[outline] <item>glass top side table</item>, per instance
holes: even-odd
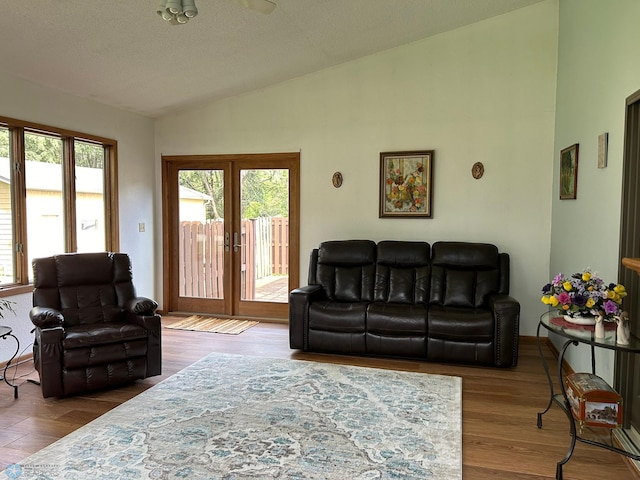
[[[628,345],[621,345],[616,343],[616,329],[606,330],[604,338],[595,338],[595,329],[579,326],[568,326],[563,322],[552,321],[553,317],[558,317],[557,312],[545,312],[540,318],[537,333],[537,340],[539,352],[549,384],[550,397],[546,409],[537,414],[537,427],[542,429],[542,417],[551,407],[555,403],[564,411],[570,424],[571,442],[565,457],[557,463],[556,472],[556,480],[562,480],[563,476],[562,469],[563,465],[568,462],[572,455],[577,441],[609,450],[626,456],[636,460],[640,460],[640,452],[626,450],[618,446],[614,439],[613,433],[614,429],[601,427],[583,428],[578,429],[577,424],[570,407],[564,382],[563,369],[563,360],[568,347],[583,344],[590,345],[592,374],[596,374],[595,348],[602,348],[632,354],[640,354],[640,339],[632,335]],[[560,386],[561,393],[555,393],[552,377],[542,349],[540,333],[543,328],[566,339],[559,351],[557,363],[557,380]]]
[[[18,385],[10,382],[7,376],[7,372],[12,362],[18,354],[19,350],[19,341],[17,337],[13,335],[11,327],[5,326],[0,326],[0,339],[5,340],[10,337],[14,339],[16,343],[16,349],[15,351],[7,363],[5,364],[3,374],[2,380],[8,385],[14,389],[14,398],[18,398]]]

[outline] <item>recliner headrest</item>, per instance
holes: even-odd
[[[480,243],[454,242],[435,242],[432,248],[432,265],[456,268],[477,269],[498,268],[499,264],[499,256],[498,249],[495,245]]]
[[[318,250],[318,263],[331,265],[352,266],[363,265],[375,263],[375,256],[376,246],[375,242],[368,240],[345,240],[343,241],[329,241],[321,243]]]
[[[416,267],[429,265],[430,261],[430,245],[425,242],[393,241],[380,241],[377,246],[377,263],[383,265],[399,267]]]

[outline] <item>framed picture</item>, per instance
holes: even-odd
[[[560,199],[577,199],[577,194],[578,161],[579,144],[575,144],[560,151]]]
[[[424,151],[388,152],[380,152],[380,185],[379,218],[432,218],[432,186],[434,150],[428,150]]]

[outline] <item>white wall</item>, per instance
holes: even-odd
[[[131,255],[133,266],[134,280],[139,294],[156,297],[156,281],[161,271],[154,262],[153,243],[155,224],[154,199],[155,193],[153,120],[145,117],[102,105],[92,101],[60,93],[20,79],[0,74],[0,115],[114,139],[118,141],[118,170],[120,203],[120,250]],[[33,336],[30,332],[32,325],[28,317],[28,311],[31,305],[31,295],[21,295],[7,298],[16,302],[17,315],[7,314],[4,319],[0,319],[1,324],[11,326],[18,337],[23,348],[32,342]],[[0,344],[0,363],[9,357],[4,345]],[[146,233],[138,233],[138,222],[146,222]]]
[[[618,260],[622,177],[625,99],[640,88],[640,65],[637,61],[637,48],[640,43],[640,31],[637,27],[637,20],[640,16],[640,3],[636,0],[620,0],[605,2],[601,0],[561,0],[560,5],[560,24],[558,80],[553,179],[553,203],[550,274],[561,272],[569,274],[589,266],[600,273],[606,281],[616,281],[620,265]],[[577,199],[559,201],[558,196],[559,174],[559,153],[561,149],[575,143],[580,143]],[[597,169],[597,137],[604,132],[609,132],[608,168]],[[574,370],[590,371],[589,352],[586,348],[569,357]],[[610,362],[600,363],[600,375],[611,381],[613,369],[610,352],[603,352]]]
[[[557,0],[551,0],[511,13],[254,92],[164,117],[156,122],[156,159],[159,173],[160,154],[199,154],[301,151],[301,279],[306,279],[309,251],[323,240],[356,238],[424,240],[430,242],[449,240],[492,242],[511,255],[511,292],[522,304],[521,335],[534,335],[540,311],[539,291],[548,276],[555,104],[557,35]],[[435,149],[433,219],[378,219],[379,152],[416,149]],[[483,179],[473,180],[470,167],[479,160],[486,165]],[[344,173],[344,183],[341,189],[334,189],[330,180],[335,170]],[[161,250],[156,243],[156,261],[161,262]]]

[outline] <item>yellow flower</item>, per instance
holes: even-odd
[[[617,284],[614,288],[613,290],[622,298],[626,296],[627,294],[627,293],[624,286],[620,284]]]
[[[586,282],[588,282],[591,278],[591,273],[589,272],[584,272],[582,275],[582,280]]]
[[[586,303],[586,307],[588,308],[592,308],[595,304],[595,301],[591,298],[589,298]]]
[[[544,303],[545,305],[549,305],[551,303],[550,300],[549,296],[545,296],[547,295],[543,296],[542,295],[541,302]]]
[[[607,290],[607,298],[609,299],[613,299],[617,296],[616,295],[615,291],[611,290]]]
[[[569,310],[570,306],[567,304],[566,304],[562,306],[562,309],[566,310],[564,311]]]
[[[563,284],[563,288],[567,291],[571,291],[572,287],[571,283],[569,281],[565,281]]]
[[[595,288],[591,285],[586,289],[589,291],[593,291],[594,289]]]
[[[559,302],[557,298],[554,296],[550,296],[550,303],[552,307],[556,307],[557,306]]]

